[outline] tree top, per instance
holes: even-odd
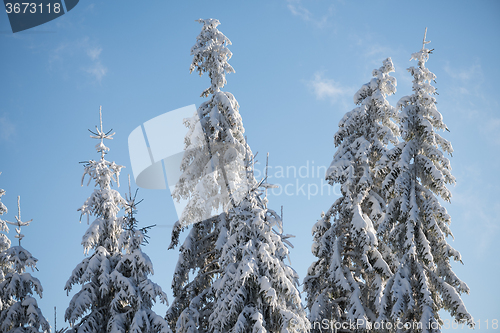
[[[106,151],[109,151],[109,148],[104,145],[103,140],[106,139],[113,140],[112,136],[116,133],[115,132],[111,133],[112,129],[107,132],[103,132],[102,119],[102,106],[100,106],[99,115],[100,113],[100,128],[96,127],[95,125],[96,131],[97,132],[94,132],[89,129],[89,130],[93,135],[89,136],[92,138],[101,140],[100,141],[100,143],[96,145],[96,149],[100,154],[101,152],[101,159],[104,159],[104,155],[106,154]]]

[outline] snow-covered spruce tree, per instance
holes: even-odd
[[[193,118],[186,119],[186,125],[189,129],[185,139],[185,152],[181,166],[182,174],[172,194],[175,199],[187,199],[188,202],[179,220],[181,225],[186,225],[204,220],[225,209],[230,201],[229,194],[236,195],[233,190],[246,179],[246,170],[243,163],[248,147],[245,140],[243,126],[238,103],[231,93],[221,91],[226,82],[225,75],[234,71],[228,62],[232,55],[227,46],[231,44],[230,40],[217,29],[220,21],[213,19],[201,20],[196,20],[203,24],[202,31],[197,37],[197,41],[191,50],[193,60],[190,68],[190,72],[197,71],[201,75],[206,71],[211,79],[211,86],[204,90],[201,96],[206,97],[211,96],[209,100],[201,104]]]
[[[219,269],[218,261],[221,249],[227,236],[225,212],[230,204],[229,193],[246,179],[246,171],[243,161],[249,149],[244,138],[244,130],[239,112],[239,105],[231,93],[219,90],[226,84],[225,75],[234,71],[227,61],[232,55],[227,46],[232,42],[217,29],[219,21],[214,19],[198,20],[203,26],[196,43],[191,50],[193,57],[190,72],[197,71],[201,75],[207,71],[212,83],[202,94],[203,97],[210,97],[208,101],[202,103],[193,117],[186,120],[186,125],[189,129],[185,139],[185,151],[181,167],[182,175],[172,194],[173,198],[189,200],[172,233],[172,242],[169,248],[173,248],[178,245],[180,233],[186,225],[194,223],[186,239],[180,248],[180,254],[172,282],[173,293],[175,298],[167,313],[166,317],[172,330],[178,333],[197,332],[206,332],[208,328],[208,318],[211,312],[210,306],[213,300],[209,298],[208,291]],[[190,279],[190,271],[194,271],[194,277]],[[238,194],[233,192],[233,199]]]
[[[165,319],[154,312],[151,307],[158,297],[161,303],[167,303],[167,295],[162,291],[161,287],[151,281],[148,276],[153,273],[153,265],[149,257],[142,251],[141,246],[145,240],[145,229],[137,229],[136,210],[136,195],[132,196],[129,178],[129,194],[126,198],[125,209],[126,214],[123,223],[123,230],[119,239],[120,247],[126,251],[117,263],[115,269],[110,275],[116,290],[115,296],[111,303],[112,320],[110,332],[145,333],[167,333],[171,332]]]
[[[282,262],[288,252],[281,240],[280,235],[271,231],[277,216],[272,217],[265,207],[256,205],[257,199],[249,188],[257,185],[248,167],[253,157],[243,135],[244,130],[238,110],[239,106],[232,94],[220,91],[226,82],[225,74],[234,71],[227,61],[232,54],[226,47],[231,43],[217,28],[219,20],[198,20],[204,25],[191,54],[195,55],[190,70],[197,70],[200,74],[208,72],[212,85],[202,93],[202,97],[212,95],[209,100],[201,105],[196,115],[186,123],[191,130],[186,138],[186,150],[182,167],[183,174],[173,196],[190,200],[173,233],[172,246],[176,245],[183,225],[197,221],[181,248],[181,253],[174,276],[173,286],[175,299],[167,314],[171,327],[177,332],[239,332],[243,330],[257,332],[288,332],[302,332],[306,330],[308,323],[301,305],[299,294],[296,288],[296,274]],[[255,264],[254,269],[261,267],[263,272],[247,271],[248,276],[235,279],[233,285],[225,286],[224,281],[228,280],[238,256],[248,259],[253,255]],[[228,232],[233,235],[232,246],[238,246],[248,236],[252,236],[251,242],[263,245],[260,252],[237,253],[236,249],[224,248],[225,258],[219,259],[222,247],[227,244]],[[248,295],[241,297],[242,302],[231,308],[231,321],[222,318],[226,305],[218,295],[233,292],[233,287]],[[246,214],[245,211],[255,214],[256,225],[252,225],[236,212]],[[238,219],[245,220],[250,229],[238,230]],[[195,277],[189,282],[189,270],[195,270]],[[210,217],[216,210],[223,211],[219,216]],[[267,282],[260,274],[269,273]],[[211,284],[218,278],[217,287]],[[196,131],[197,125],[203,131]],[[245,242],[242,247],[249,246]],[[263,259],[259,254],[266,255]],[[260,226],[263,230],[256,230]]]
[[[384,215],[385,201],[380,195],[379,187],[380,181],[374,174],[374,165],[386,151],[389,143],[397,144],[398,126],[390,119],[396,117],[396,109],[387,102],[386,96],[395,93],[396,79],[388,75],[395,70],[391,59],[387,58],[381,67],[373,71],[374,78],[368,83],[363,85],[354,96],[354,103],[360,105],[344,115],[339,124],[339,129],[334,137],[337,149],[332,162],[326,173],[326,178],[332,186],[335,182],[341,184],[342,195],[321,218],[314,226],[312,231],[314,239],[312,252],[318,259],[309,268],[304,284],[313,332],[323,332],[326,327],[321,325],[325,319],[332,330],[331,322],[339,322],[364,323],[358,327],[367,327],[377,319],[378,313],[382,310],[380,301],[385,281],[392,275],[390,266],[392,262],[387,246],[377,240],[376,230],[377,224]]]
[[[36,299],[32,296],[36,293],[41,298],[43,289],[39,280],[26,271],[27,267],[34,269],[38,260],[28,251],[21,246],[21,241],[24,236],[21,232],[21,226],[28,226],[32,220],[22,222],[21,218],[20,199],[18,196],[18,216],[15,217],[16,222],[5,222],[16,226],[17,235],[15,236],[19,241],[19,245],[8,248],[5,252],[5,257],[12,269],[5,275],[5,279],[0,282],[0,332],[7,333],[27,333],[50,332],[50,326],[39,308]]]
[[[102,116],[100,111],[100,128],[96,128],[96,133],[92,132],[91,138],[100,139],[96,147],[97,152],[101,154],[101,158],[97,161],[91,160],[86,162],[82,182],[82,186],[85,176],[89,175],[89,184],[93,179],[97,188],[79,209],[82,216],[87,214],[87,224],[89,220],[89,215],[93,215],[95,219],[82,238],[82,243],[85,255],[93,251],[89,257],[84,258],[82,262],[77,265],[65,286],[65,290],[69,293],[73,288],[75,284],[82,284],[81,290],[74,295],[65,313],[65,320],[69,322],[72,328],[69,332],[84,333],[100,333],[111,332],[114,324],[121,319],[121,313],[127,313],[126,304],[120,304],[114,301],[121,289],[113,275],[118,263],[122,258],[119,239],[122,232],[122,218],[117,217],[118,212],[127,203],[118,192],[110,187],[113,180],[119,187],[118,178],[122,166],[106,161],[104,157],[109,148],[104,145],[103,139],[112,139],[113,134],[102,132]]]
[[[11,267],[8,262],[5,251],[10,247],[11,243],[7,236],[4,233],[10,232],[6,222],[0,218],[0,283],[4,280],[6,274],[11,271]],[[5,195],[5,190],[0,188],[0,216],[6,214],[8,211],[7,207],[1,202],[2,195]],[[0,312],[2,308],[3,308],[4,304],[0,303]],[[1,298],[0,302],[2,302]]]
[[[1,198],[4,194],[5,196],[5,191],[4,189],[0,189],[0,215],[3,215],[7,213],[8,211],[7,207],[1,202]],[[0,174],[1,176],[1,171]]]
[[[298,287],[298,276],[295,271],[284,263],[288,250],[285,244],[287,236],[282,236],[282,222],[275,212],[267,208],[267,198],[261,198],[262,194],[258,189],[259,185],[254,179],[249,179],[251,188],[246,197],[227,213],[229,233],[221,253],[219,278],[214,282],[211,292],[215,300],[210,318],[210,327],[209,332],[218,333],[231,332],[236,333],[253,332],[257,333],[272,332],[307,332],[311,328],[301,301]]]
[[[173,293],[175,298],[167,312],[166,318],[172,330],[178,333],[208,332],[208,318],[211,312],[211,306],[213,301],[210,297],[209,291],[219,267],[218,261],[224,237],[218,237],[226,233],[220,232],[219,227],[225,225],[224,213],[191,225],[190,231],[180,249],[180,253],[174,274],[172,285]],[[172,236],[172,242],[169,249],[175,248],[179,241],[179,236],[182,229],[177,221]],[[190,280],[191,272],[195,273]]]
[[[421,325],[422,332],[439,332],[437,323],[442,323],[438,313],[440,309],[447,309],[455,319],[473,325],[473,318],[467,311],[459,295],[461,293],[468,293],[470,288],[453,273],[450,263],[451,256],[456,261],[461,261],[460,253],[450,246],[446,240],[446,236],[453,236],[448,226],[452,220],[438,200],[438,196],[449,202],[452,196],[445,184],[455,184],[455,179],[452,175],[450,163],[442,151],[452,154],[452,145],[434,131],[447,128],[436,106],[436,89],[430,84],[437,77],[424,66],[432,50],[426,49],[425,35],[423,46],[419,52],[412,54],[411,60],[418,61],[418,67],[411,67],[407,70],[413,75],[413,94],[400,99],[398,106],[400,113],[402,137],[404,141],[396,146],[380,159],[378,168],[385,177],[383,187],[387,194],[388,204],[385,218],[379,227],[378,231],[390,245],[399,262],[394,274],[387,283],[382,303],[386,311],[379,314],[379,321],[403,322],[413,328]]]

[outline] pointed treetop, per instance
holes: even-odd
[[[433,50],[434,49],[427,49],[425,45],[430,43],[430,41],[426,41],[427,27],[425,29],[423,41],[421,50],[417,52],[412,54],[410,61],[413,60],[417,60],[418,62],[418,66],[421,68],[425,68],[425,64]]]
[[[197,71],[200,76],[207,71],[211,80],[211,86],[203,91],[201,97],[207,97],[208,95],[217,93],[226,83],[226,74],[235,72],[228,60],[233,56],[227,46],[231,45],[231,41],[221,32],[216,27],[221,23],[215,19],[198,19],[196,21],[203,25],[202,30],[198,36],[196,43],[191,49],[191,54],[193,58],[190,68],[190,72]]]
[[[21,234],[21,227],[24,226],[28,226],[32,220],[32,219],[28,221],[24,222],[22,222],[21,217],[20,200],[20,196],[18,196],[18,216],[15,216],[16,222],[4,221],[7,223],[18,227],[16,228],[15,228],[17,235],[14,237],[19,239],[19,246],[21,246],[21,241],[24,236],[25,235]]]
[[[427,28],[426,26],[423,40],[422,50],[426,49],[425,48],[425,45],[430,43],[432,41],[426,41],[426,38]]]
[[[255,189],[259,188],[263,188],[264,190],[264,201],[261,202],[264,204],[264,207],[267,207],[267,190],[270,188],[278,188],[279,186],[277,185],[268,183],[268,169],[269,151],[266,156],[266,160],[265,177],[259,181]]]
[[[8,212],[8,210],[6,206],[0,201],[0,215],[2,215]],[[0,217],[0,231],[8,231],[8,229],[6,225],[2,219]],[[0,200],[3,195],[5,195],[5,190],[4,190],[0,188]],[[0,174],[1,176],[1,171]]]
[[[128,174],[128,180],[129,194],[130,199],[131,197],[131,181],[130,174]]]
[[[137,188],[135,192],[133,197],[132,195],[131,186],[130,174],[129,173],[128,178],[129,193],[125,195],[125,201],[124,208],[125,206],[125,211],[128,216],[126,227],[127,230],[131,230],[135,228],[137,223],[137,221],[134,216],[137,212],[137,205],[141,203],[143,199],[136,201],[138,189]],[[144,228],[140,231],[146,232],[149,227]]]
[[[102,106],[100,106],[100,125],[99,129],[96,125],[96,132],[89,130],[93,135],[89,136],[92,138],[101,140],[100,141],[100,143],[96,145],[96,150],[101,153],[101,159],[104,159],[104,155],[106,154],[106,151],[109,151],[109,148],[104,145],[103,140],[106,139],[113,140],[112,136],[116,133],[111,133],[112,129],[105,133],[103,130],[102,121]]]
[[[132,197],[131,188],[131,184],[130,173],[128,176],[128,183],[129,189],[128,198],[126,195],[126,202],[127,202],[125,206],[126,211],[129,215],[132,219],[133,217],[134,212],[135,214],[137,208],[135,207],[141,202],[136,202],[137,190],[136,191],[134,195],[134,197]]]
[[[198,19],[194,21],[198,22],[204,25],[204,27],[216,28],[219,24],[220,26],[220,21],[216,19],[208,18],[210,19]]]

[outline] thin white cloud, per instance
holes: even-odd
[[[500,203],[495,203],[490,200],[494,185],[485,183],[482,174],[476,171],[482,168],[478,163],[470,163],[463,167],[463,174],[457,176],[458,182],[456,187],[450,187],[453,193],[452,204],[464,208],[460,210],[461,215],[452,218],[452,232],[453,230],[453,221],[462,223],[456,228],[470,229],[469,234],[471,241],[475,244],[474,249],[477,258],[483,258],[484,254],[492,251],[495,246],[495,240],[500,232],[499,218],[497,212],[500,208]],[[472,225],[475,227],[471,229],[467,225]],[[463,182],[459,181],[464,178]]]
[[[449,63],[446,63],[445,67],[444,68],[445,72],[451,77],[458,80],[465,81],[471,81],[469,80],[479,77],[477,76],[482,77],[482,70],[480,64],[477,63],[468,68],[452,68]]]
[[[444,71],[453,79],[456,86],[453,88],[461,94],[459,95],[473,95],[478,97],[482,97],[481,88],[481,84],[483,80],[483,73],[481,65],[477,62],[466,68],[452,67],[448,61],[444,67]]]
[[[468,67],[452,66],[448,61],[443,68],[445,72],[451,79],[451,85],[447,91],[451,95],[453,96],[458,106],[454,109],[463,115],[462,116],[468,120],[469,124],[475,126],[484,137],[487,144],[491,144],[495,146],[500,146],[500,118],[498,118],[498,111],[500,107],[497,100],[489,98],[485,95],[484,78],[484,72],[478,59]]]
[[[102,78],[106,75],[107,71],[107,69],[106,67],[102,65],[100,61],[96,61],[98,62],[94,62],[90,67],[86,68],[86,72],[93,76],[94,77],[96,81],[101,82]]]
[[[15,125],[10,121],[6,115],[3,115],[0,119],[0,138],[4,141],[8,140],[14,135],[15,131]]]
[[[49,66],[51,70],[58,69],[66,79],[72,76],[68,74],[72,70],[73,66],[69,66],[66,62],[69,58],[82,64],[81,70],[92,78],[96,82],[100,83],[107,73],[108,69],[101,60],[101,56],[103,48],[98,45],[87,37],[71,42],[64,42],[58,45],[51,53],[49,57]]]
[[[87,49],[87,55],[93,60],[97,60],[99,57],[102,51],[102,48],[100,47],[92,47]]]
[[[293,15],[298,17],[304,21],[309,22],[320,28],[324,27],[328,24],[329,20],[333,13],[333,5],[330,5],[326,11],[326,14],[320,17],[318,17],[312,13],[312,12],[302,5],[302,0],[287,0],[287,7]]]
[[[485,125],[485,129],[486,131],[489,135],[491,142],[497,145],[500,145],[500,118],[490,118],[486,124]]]
[[[60,43],[57,48],[53,50],[49,56],[49,63],[51,64],[56,61],[62,59],[61,55],[68,46],[70,44],[66,43]]]
[[[95,80],[101,83],[102,79],[106,74],[108,70],[101,62],[100,57],[101,51],[102,53],[102,48],[100,47],[89,47],[87,46],[86,50],[88,57],[92,60],[92,64],[86,68],[86,72],[93,76]]]
[[[309,88],[311,88],[317,99],[321,100],[327,98],[332,102],[336,102],[340,99],[350,94],[350,89],[342,86],[338,83],[331,79],[324,77],[323,73],[319,72],[316,72],[312,80],[308,81]]]
[[[365,44],[367,45],[365,50],[363,54],[366,58],[383,57],[385,58],[390,57],[395,53],[392,48],[386,46],[382,46],[378,44]]]
[[[297,16],[302,19],[306,21],[310,21],[312,19],[312,15],[310,11],[301,5],[301,1],[299,0],[288,0],[287,8],[289,9],[294,16]]]
[[[396,57],[402,54],[401,49],[396,49],[392,46],[388,46],[388,43],[385,43],[385,37],[372,32],[367,32],[361,35],[354,33],[349,34],[350,38],[353,42],[353,47],[355,47],[357,53],[358,53],[371,62],[378,64],[380,60],[389,57]],[[407,54],[407,49],[403,51]]]

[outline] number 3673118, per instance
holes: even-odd
[[[16,2],[18,3],[5,3],[6,8],[6,12],[9,14],[13,13],[17,14],[20,13],[25,14],[29,13],[33,14],[40,13],[59,13],[61,10],[61,4],[59,3],[49,4],[51,3],[45,5],[41,4],[33,3],[22,3]]]

